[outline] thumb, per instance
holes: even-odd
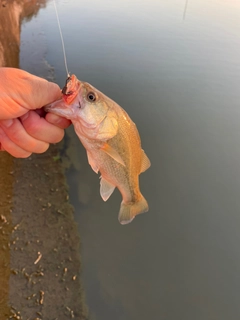
[[[36,94],[39,97],[38,106],[36,106],[36,108],[40,108],[52,102],[60,99],[62,95],[60,87],[55,83],[47,81],[48,80],[42,79],[39,81],[39,85],[35,87],[36,91],[37,91]]]

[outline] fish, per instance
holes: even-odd
[[[126,111],[114,101],[94,87],[89,83],[78,80],[76,76],[73,74],[67,78],[66,83],[62,90],[62,98],[44,107],[46,111],[59,115],[71,120],[76,133],[86,150],[89,164],[95,173],[100,173],[100,194],[103,200],[107,201],[117,186],[122,196],[122,200],[118,217],[119,222],[124,225],[130,223],[136,215],[149,211],[148,203],[142,194],[139,187],[139,175],[150,167],[151,163],[141,146],[141,142],[139,133],[135,124],[130,118]]]

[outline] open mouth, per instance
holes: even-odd
[[[71,76],[67,78],[65,85],[62,90],[63,96],[63,100],[64,100],[66,104],[71,104],[77,95],[80,89],[80,85],[81,85],[80,81],[77,79],[75,75],[71,75]]]
[[[62,92],[64,95],[70,95],[74,92],[71,90],[72,86],[72,80],[73,82],[72,77],[73,76],[69,76],[66,80],[65,86],[63,87]]]

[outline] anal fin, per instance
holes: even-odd
[[[101,176],[100,185],[100,194],[103,200],[106,201],[107,201],[113,192],[115,188],[116,187],[107,181],[102,177]]]

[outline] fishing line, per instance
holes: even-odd
[[[55,11],[57,19],[58,26],[60,34],[62,45],[63,53],[64,57],[64,61],[67,74],[67,77],[71,77],[70,76],[68,69],[66,55],[64,42],[61,28],[59,17],[56,4],[56,0],[53,0],[54,5],[55,9]]]
[[[188,4],[188,0],[186,0],[185,3],[183,15],[183,19],[184,21],[186,16]]]

